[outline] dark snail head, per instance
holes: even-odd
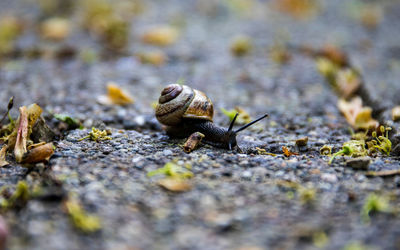
[[[239,132],[245,129],[263,119],[269,116],[267,115],[269,114],[264,114],[264,115],[249,123],[241,127],[234,131],[232,129],[235,121],[238,115],[238,113],[236,113],[236,114],[231,122],[227,131],[225,135],[226,137],[225,141],[226,140],[228,144],[228,147],[230,150],[237,145],[236,137],[238,132]]]

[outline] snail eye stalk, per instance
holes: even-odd
[[[234,132],[235,134],[247,128],[263,119],[269,116],[267,115],[269,114],[266,114],[249,123],[241,127],[235,131]]]
[[[229,126],[228,131],[228,132],[232,130],[234,124],[237,117],[238,117],[239,113],[236,113]]]

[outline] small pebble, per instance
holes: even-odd
[[[353,158],[346,161],[346,166],[354,169],[361,170],[368,170],[368,166],[369,166],[371,160],[370,157],[359,157],[357,158]]]

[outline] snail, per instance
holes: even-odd
[[[243,126],[236,130],[233,130],[233,126],[238,114],[236,114],[227,129],[219,127],[213,123],[213,105],[210,99],[202,92],[185,85],[171,84],[162,90],[155,112],[156,117],[159,122],[164,125],[168,136],[176,138],[185,138],[196,132],[204,134],[203,142],[219,148],[231,149],[237,146],[236,134],[268,116],[268,113],[255,120]]]

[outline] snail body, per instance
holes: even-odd
[[[155,113],[157,120],[162,124],[166,126],[165,130],[170,137],[181,138],[187,137],[196,132],[204,134],[203,142],[221,148],[231,149],[237,145],[236,136],[238,132],[266,117],[266,115],[234,131],[232,129],[235,120],[237,116],[233,119],[228,129],[217,126],[213,123],[213,105],[210,99],[202,92],[185,85],[171,84],[162,90]]]

